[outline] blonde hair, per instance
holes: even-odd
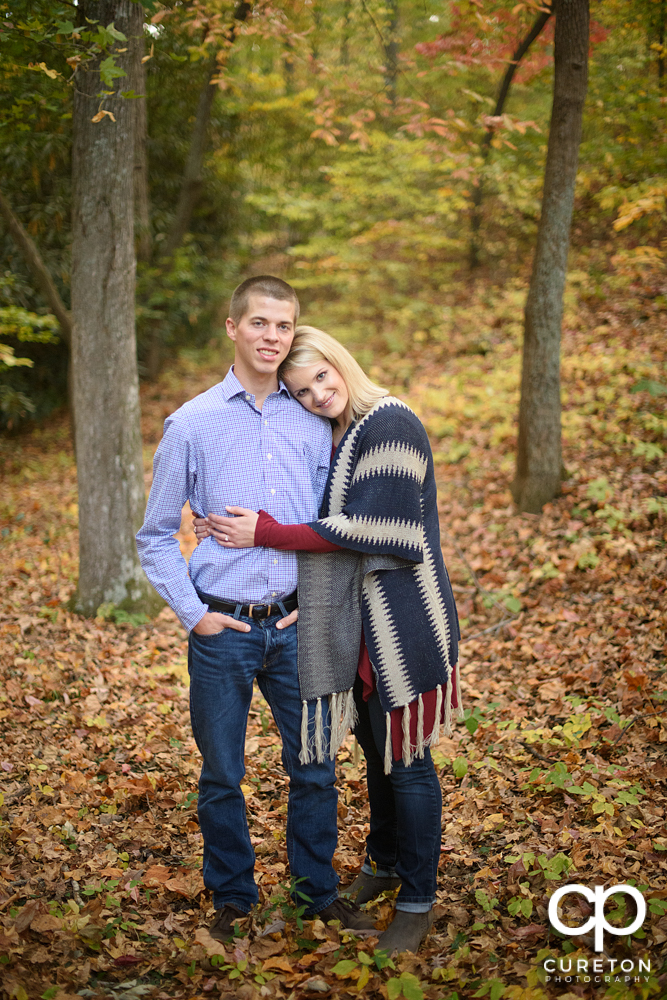
[[[283,380],[294,370],[324,361],[336,368],[344,380],[348,391],[352,418],[358,420],[371,410],[374,405],[382,398],[389,395],[389,391],[375,384],[365,373],[359,364],[345,347],[327,333],[314,327],[304,325],[296,328],[294,339],[288,356],[281,366],[278,374]]]

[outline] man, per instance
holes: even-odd
[[[188,570],[175,537],[186,500],[197,514],[224,513],[229,505],[266,510],[283,523],[304,523],[317,517],[330,461],[331,435],[327,422],[305,411],[277,379],[277,369],[289,352],[299,312],[298,298],[290,285],[274,276],[258,276],[246,280],[233,292],[226,332],[235,345],[234,364],[223,381],[178,409],[166,420],[164,435],[154,459],[154,476],[144,524],[136,537],[144,571],[189,632],[190,703],[193,732],[203,759],[199,788],[198,814],[204,843],[203,876],[216,910],[209,932],[221,941],[233,936],[235,922],[249,912],[259,898],[254,880],[254,853],[250,841],[240,783],[244,775],[244,741],[254,679],[271,708],[283,741],[282,761],[290,779],[287,822],[287,847],[291,876],[301,880],[298,889],[311,899],[307,912],[357,930],[373,930],[373,923],[353,904],[338,897],[338,878],[331,863],[336,843],[337,798],[334,762],[302,765],[299,758],[302,707],[296,666],[296,560],[293,553],[262,548],[227,550],[209,538],[193,552]]]

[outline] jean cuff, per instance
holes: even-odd
[[[401,901],[399,894],[395,908],[401,911],[411,913],[426,913],[431,910],[435,902],[435,898],[430,902],[417,902]]]
[[[213,905],[215,910],[220,909],[226,905],[230,904],[243,911],[246,916],[252,909],[253,909],[257,902],[250,903],[247,901],[243,901],[237,898],[228,898],[222,899],[213,894]]]
[[[337,887],[332,895],[321,904],[318,904],[316,908],[311,906],[308,910],[304,911],[303,916],[307,919],[311,919],[332,904],[335,900],[339,898],[339,893]]]
[[[398,877],[394,867],[383,867],[377,864],[375,872],[367,859],[363,864],[361,869],[362,873],[372,876],[378,877],[391,878]]]

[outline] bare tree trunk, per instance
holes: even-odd
[[[554,10],[550,9],[540,13],[528,33],[521,42],[513,54],[502,81],[493,113],[494,117],[498,117],[503,114],[505,102],[508,96],[512,81],[520,62],[532,44],[540,34],[546,25]],[[473,195],[473,207],[471,219],[471,235],[469,265],[472,270],[478,267],[480,262],[479,255],[480,250],[479,233],[481,222],[481,207],[484,195],[483,184],[483,175],[480,171],[479,180]],[[493,132],[493,128],[487,128],[481,148],[484,167],[489,156]]]
[[[142,262],[149,263],[152,256],[152,239],[150,213],[150,196],[147,145],[148,135],[147,94],[146,68],[142,60],[145,54],[143,24],[141,35],[130,40],[131,63],[130,68],[130,89],[141,95],[136,102],[135,142],[134,147],[134,225],[137,259]]]
[[[399,44],[398,31],[399,13],[398,0],[388,0],[387,7],[389,15],[388,34],[384,44],[385,54],[385,86],[392,105],[396,105],[397,95],[397,85]]]
[[[19,220],[14,214],[5,197],[0,192],[0,212],[10,233],[26,264],[31,273],[36,285],[46,300],[50,309],[57,319],[60,326],[63,339],[69,347],[71,340],[71,317],[59,294],[51,276],[36,246]]]
[[[344,0],[344,9],[341,35],[340,54],[340,64],[346,67],[349,65],[349,44],[350,30],[351,8],[351,0]]]
[[[665,69],[665,33],[666,11],[666,4],[665,0],[661,0],[658,15],[659,19],[658,32],[658,39],[660,47],[657,63],[658,75],[658,86],[661,91],[664,87]]]
[[[93,615],[101,604],[110,603],[132,610],[157,608],[159,601],[139,566],[134,536],[143,519],[145,505],[135,333],[135,264],[133,222],[133,177],[136,101],[113,97],[99,98],[103,87],[98,73],[103,55],[77,69],[73,113],[72,342],[79,504],[79,583],[73,606],[80,614]],[[129,38],[142,33],[143,12],[140,5],[130,0],[86,0],[78,5],[81,16],[106,25],[112,23]],[[117,54],[117,64],[130,70],[131,53]],[[115,122],[108,115],[94,123],[98,109],[112,112]]]
[[[169,258],[180,245],[189,229],[192,215],[203,184],[202,172],[207,135],[213,101],[218,88],[210,82],[215,79],[219,72],[217,53],[213,53],[207,66],[204,84],[200,93],[191,142],[179,199],[173,224],[165,240],[160,256]],[[241,22],[246,20],[251,10],[251,4],[239,1],[234,13],[234,22],[229,31],[228,38],[231,46],[236,36],[236,22]]]
[[[577,166],[588,74],[589,0],[555,0],[554,11],[556,16],[554,93],[544,183],[542,208],[530,286],[526,305],[516,474],[511,488],[519,510],[536,513],[558,493],[562,476],[560,379],[560,342],[564,291]]]
[[[193,212],[200,193],[203,181],[202,172],[205,146],[213,101],[218,88],[210,83],[217,75],[218,66],[216,57],[218,53],[213,53],[206,67],[205,80],[199,98],[188,156],[175,217],[164,244],[161,255],[165,257],[170,257],[182,242],[189,228]]]

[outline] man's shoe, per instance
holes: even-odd
[[[379,876],[368,874],[362,871],[355,879],[350,886],[343,890],[343,895],[353,900],[359,905],[365,904],[379,895],[383,892],[395,890],[401,886],[401,879],[397,876]]]
[[[426,937],[433,922],[433,909],[423,913],[415,913],[397,910],[393,921],[385,931],[381,934],[378,942],[377,949],[386,951],[389,957],[396,953],[407,951],[416,952]]]
[[[358,905],[349,899],[340,897],[318,914],[319,918],[326,924],[333,920],[340,921],[341,930],[349,930],[358,935],[363,934],[369,935],[376,932],[374,920],[368,915],[361,912]]]
[[[214,917],[208,929],[212,937],[217,940],[225,943],[233,938],[236,932],[235,924],[246,917],[248,915],[232,904],[225,904],[223,907],[215,911]]]

